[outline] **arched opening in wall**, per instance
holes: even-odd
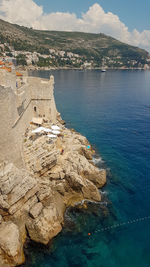
[[[37,107],[35,106],[33,107],[34,113],[34,117],[37,117],[38,116],[37,111]]]

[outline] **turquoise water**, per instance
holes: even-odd
[[[108,182],[104,189],[104,201],[108,203],[97,207],[89,205],[89,211],[73,210],[67,211],[67,224],[62,233],[54,239],[53,243],[46,247],[30,243],[28,244],[27,261],[25,266],[37,267],[74,267],[78,266],[101,267],[146,267],[150,266],[150,220],[126,225],[113,229],[102,232],[101,229],[120,222],[124,222],[141,217],[150,216],[150,103],[150,71],[109,71],[105,73],[98,71],[76,71],[70,70],[62,71],[45,72],[43,71],[31,73],[43,77],[48,77],[51,72],[55,77],[55,94],[57,107],[66,121],[68,127],[74,128],[87,137],[103,160],[99,164],[99,166],[103,165],[107,168],[108,176]],[[91,235],[87,236],[90,231]]]

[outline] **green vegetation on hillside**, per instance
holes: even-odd
[[[101,67],[103,63],[106,66],[110,68],[125,67],[134,67],[132,68],[144,67],[145,64],[150,65],[149,60],[149,56],[148,52],[142,49],[125,44],[115,39],[100,33],[101,34],[96,34],[76,32],[45,31],[37,30],[17,25],[11,24],[7,22],[0,20],[0,43],[7,43],[11,46],[17,51],[24,51],[35,52],[39,53],[39,62],[36,64],[39,66],[53,66],[62,67],[66,66],[79,67],[86,62],[90,62],[93,67]],[[42,58],[41,55],[48,55],[52,54],[49,49],[54,49],[57,51],[71,52],[80,56],[80,60],[72,60],[65,55],[65,61],[60,55],[54,54],[55,58]],[[16,60],[24,60],[26,59],[20,59],[20,58]]]
[[[23,66],[27,65],[26,58],[24,55],[19,54],[16,58],[17,65],[22,65]]]

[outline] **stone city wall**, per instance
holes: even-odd
[[[0,112],[1,116],[0,121],[1,125],[0,136],[0,161],[7,160],[14,163],[18,166],[22,165],[21,156],[22,146],[24,139],[24,135],[25,131],[28,127],[33,117],[43,117],[48,120],[52,122],[56,121],[57,112],[53,95],[54,79],[52,76],[50,80],[42,80],[39,78],[35,78],[25,77],[21,87],[16,88],[16,82],[13,82],[13,87],[6,87],[6,84],[9,85],[8,80],[4,87],[0,85]],[[9,80],[11,80],[11,74],[8,74]],[[0,83],[4,85],[4,81],[2,83],[0,79]]]

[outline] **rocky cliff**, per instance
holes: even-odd
[[[94,152],[91,147],[86,138],[74,131],[66,128],[57,120],[60,131],[56,138],[51,138],[47,133],[42,131],[38,133],[34,133],[35,126],[31,124],[26,131],[23,138],[23,147],[22,155],[25,168],[19,169],[12,163],[2,162],[0,166],[0,260],[1,266],[15,266],[24,262],[23,246],[25,242],[27,235],[34,241],[46,244],[62,230],[64,219],[64,215],[66,208],[84,199],[96,201],[101,201],[101,196],[99,190],[106,182],[106,171],[98,168],[93,164],[92,159]],[[42,125],[48,129],[52,126],[49,123]]]

